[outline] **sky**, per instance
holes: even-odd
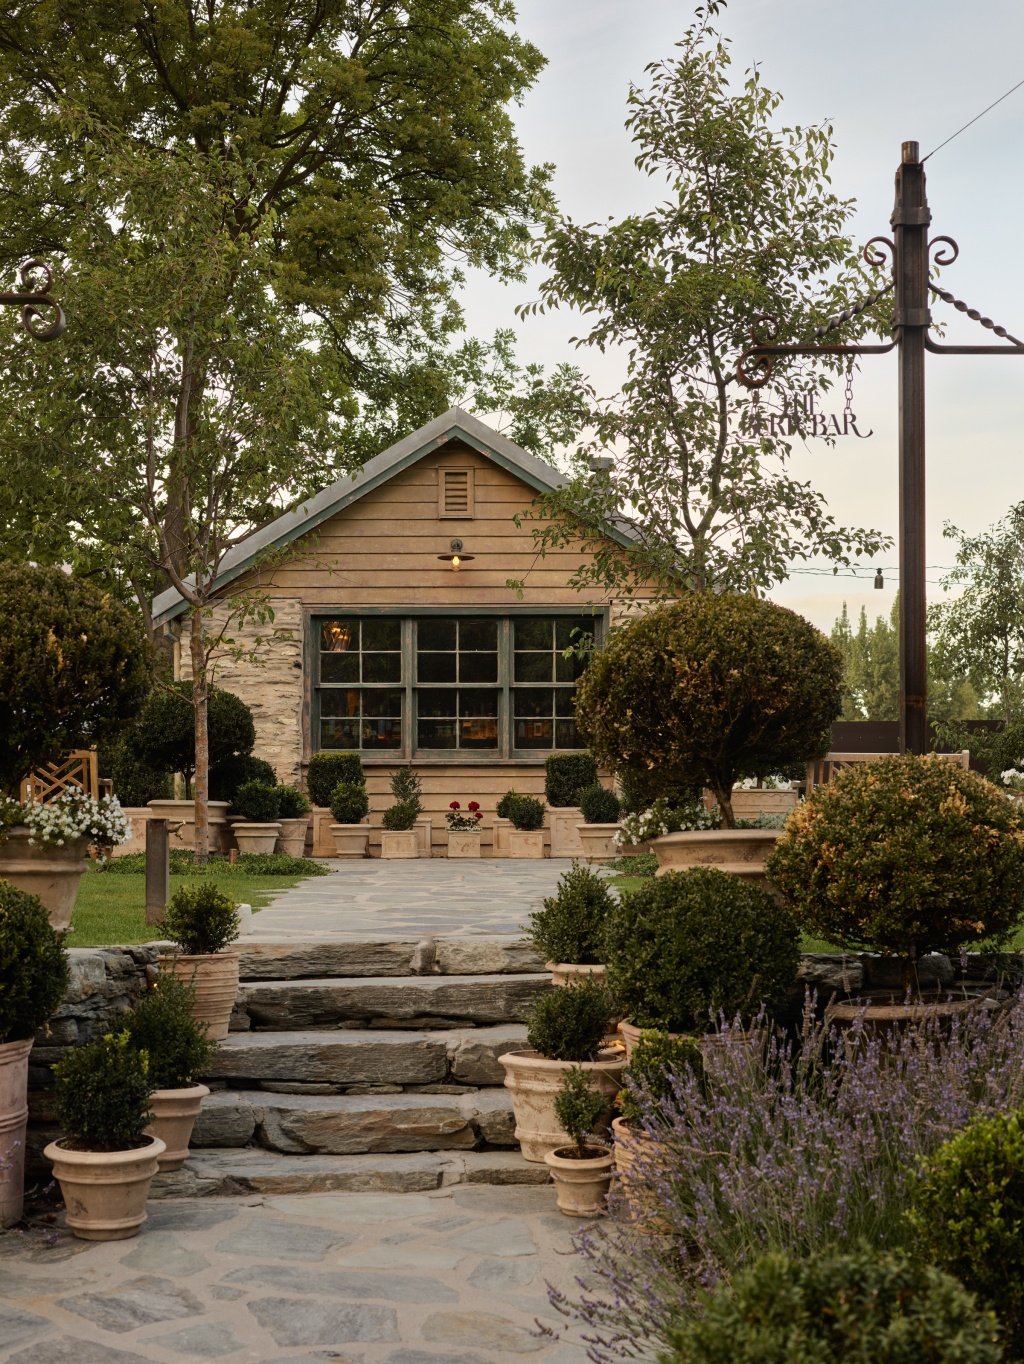
[[[1024,2],[1018,0],[734,0],[730,0],[717,25],[731,41],[736,76],[757,62],[767,84],[784,95],[783,121],[833,124],[837,154],[832,177],[837,194],[858,200],[853,231],[858,242],[889,231],[894,176],[903,140],[918,140],[926,154],[1024,76]],[[515,116],[527,159],[556,164],[554,187],[564,212],[584,223],[644,210],[658,201],[659,185],[637,172],[624,123],[629,82],[643,83],[646,64],[669,56],[693,16],[693,5],[669,0],[519,0],[517,30],[541,48],[549,64]],[[930,357],[927,370],[928,572],[931,599],[942,599],[941,567],[952,564],[953,548],[942,532],[948,520],[973,535],[1024,497],[1024,357]],[[944,286],[1016,335],[1024,337],[1024,249],[1018,244],[1024,215],[1024,86],[927,161],[933,235],[952,235],[960,245],[960,259],[942,273]],[[854,383],[859,430],[873,429],[872,438],[795,446],[793,468],[823,493],[838,523],[874,526],[895,538],[898,528],[896,362],[894,355],[866,358]],[[580,364],[605,393],[616,388],[616,363],[570,346],[581,320],[567,311],[519,322],[513,309],[536,296],[536,279],[506,287],[473,273],[464,292],[468,331],[487,337],[499,326],[516,328],[520,357],[553,365],[565,360]],[[881,556],[885,588],[873,589],[874,563],[865,577],[796,573],[771,595],[828,630],[845,600],[854,618],[864,604],[870,617],[890,611],[898,578],[895,548]],[[951,319],[946,341],[988,345],[997,338],[939,302],[932,315]]]

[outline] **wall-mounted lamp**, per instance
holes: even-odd
[[[474,559],[473,555],[463,553],[463,541],[457,538],[450,541],[450,553],[437,556],[439,560],[450,563],[453,570],[458,571],[461,565]]]
[[[878,567],[874,579],[874,589],[883,589],[885,585],[882,570]]]

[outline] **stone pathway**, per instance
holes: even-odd
[[[461,860],[436,859],[328,861],[337,874],[306,880],[284,892],[254,917],[242,936],[249,942],[334,941],[359,938],[443,935],[517,934],[533,910],[538,909],[571,864],[568,859],[523,860],[493,859]]]
[[[15,1364],[182,1364],[183,1360],[223,1359],[229,1364],[488,1364],[524,1356],[541,1364],[586,1364],[586,1353],[547,1302],[545,1279],[568,1288],[581,1263],[569,1251],[574,1222],[556,1211],[553,1189],[458,1186],[426,1194],[325,1194],[155,1203],[140,1237],[125,1241],[89,1244],[60,1231],[50,1246],[39,1231],[0,1234],[0,1359]],[[561,1342],[539,1334],[536,1319],[564,1334]]]

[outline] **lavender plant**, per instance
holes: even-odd
[[[704,1076],[682,1066],[672,1075],[670,1095],[640,1095],[643,1124],[653,1139],[638,1153],[630,1176],[633,1205],[658,1206],[658,1233],[629,1217],[629,1207],[611,1197],[614,1221],[577,1237],[577,1250],[585,1262],[587,1288],[573,1296],[549,1289],[554,1307],[583,1326],[594,1361],[646,1357],[667,1344],[686,1313],[698,1308],[703,1294],[769,1251],[812,1258],[828,1250],[853,1251],[865,1242],[881,1252],[901,1249],[910,1235],[904,1213],[915,1168],[974,1117],[1014,1110],[1024,1102],[1024,999],[1001,1015],[980,1009],[944,1026],[930,1019],[883,1038],[854,1028],[841,1037],[815,1021],[810,1003],[798,1038],[788,1038],[760,1018],[749,1029],[725,1024],[704,1044]]]

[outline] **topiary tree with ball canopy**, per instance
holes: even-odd
[[[803,617],[774,603],[746,595],[700,592],[652,610],[618,630],[590,663],[578,686],[576,705],[577,724],[597,761],[622,777],[643,776],[645,786],[707,786],[717,798],[724,827],[735,827],[730,791],[737,778],[769,774],[797,763],[822,757],[830,748],[831,722],[839,716],[843,658],[837,649]]]
[[[155,771],[180,772],[184,778],[186,799],[192,799],[192,780],[196,770],[195,718],[192,696],[193,686],[191,681],[180,681],[157,688],[150,696],[134,729],[133,739],[138,757]],[[234,693],[210,685],[207,700],[207,716],[209,763],[211,768],[250,754],[257,738],[251,709]]]

